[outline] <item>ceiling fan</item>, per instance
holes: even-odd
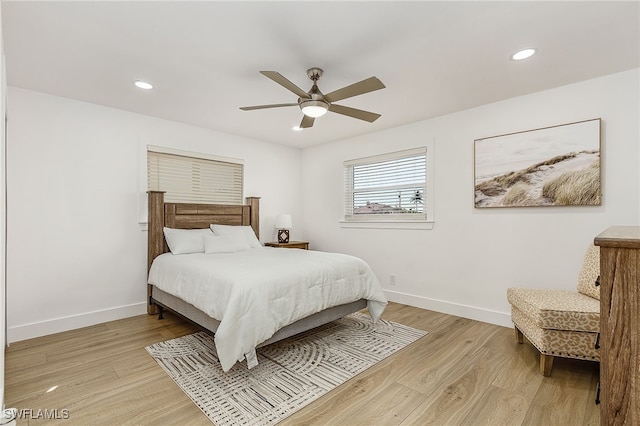
[[[260,109],[294,106],[299,106],[304,115],[299,128],[308,128],[313,126],[315,118],[322,116],[328,111],[370,122],[373,122],[381,116],[380,114],[336,104],[334,102],[385,88],[384,84],[376,77],[372,77],[323,95],[318,88],[317,83],[323,73],[322,69],[315,67],[307,70],[307,76],[314,82],[312,87],[307,93],[276,71],[261,71],[259,72],[295,94],[299,97],[296,103],[275,104],[241,107],[240,109],[246,111]]]

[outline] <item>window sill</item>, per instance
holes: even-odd
[[[375,221],[371,220],[363,221],[345,221],[343,220],[339,222],[341,227],[346,228],[381,229],[402,229],[425,230],[432,230],[434,226],[434,221]]]

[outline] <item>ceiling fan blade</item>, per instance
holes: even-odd
[[[245,111],[261,109],[272,108],[283,107],[294,106],[298,106],[298,103],[287,103],[283,104],[278,104],[262,105],[254,106],[240,107],[241,110],[245,110]]]
[[[305,128],[309,128],[313,126],[315,119],[315,118],[307,116],[308,115],[303,115],[303,118],[299,127],[304,129]]]
[[[334,91],[328,94],[324,95],[324,99],[329,102],[333,102],[381,89],[386,87],[377,77],[372,77]]]
[[[382,116],[379,114],[340,105],[332,104],[329,107],[329,111],[344,115],[355,118],[370,122],[373,122]]]
[[[275,71],[260,71],[260,73],[264,75],[297,95],[301,98],[307,99],[311,97],[309,94],[287,79],[279,73]]]

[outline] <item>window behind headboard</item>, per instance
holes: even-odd
[[[177,202],[243,205],[243,161],[239,160],[152,146],[147,146],[147,189],[154,191],[165,191],[165,202]]]

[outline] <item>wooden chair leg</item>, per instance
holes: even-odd
[[[551,373],[553,362],[554,357],[550,355],[542,354],[541,352],[540,357],[540,372],[543,376],[547,377],[551,375]]]
[[[523,343],[523,333],[516,327],[514,327],[515,333],[516,341],[521,344]]]

